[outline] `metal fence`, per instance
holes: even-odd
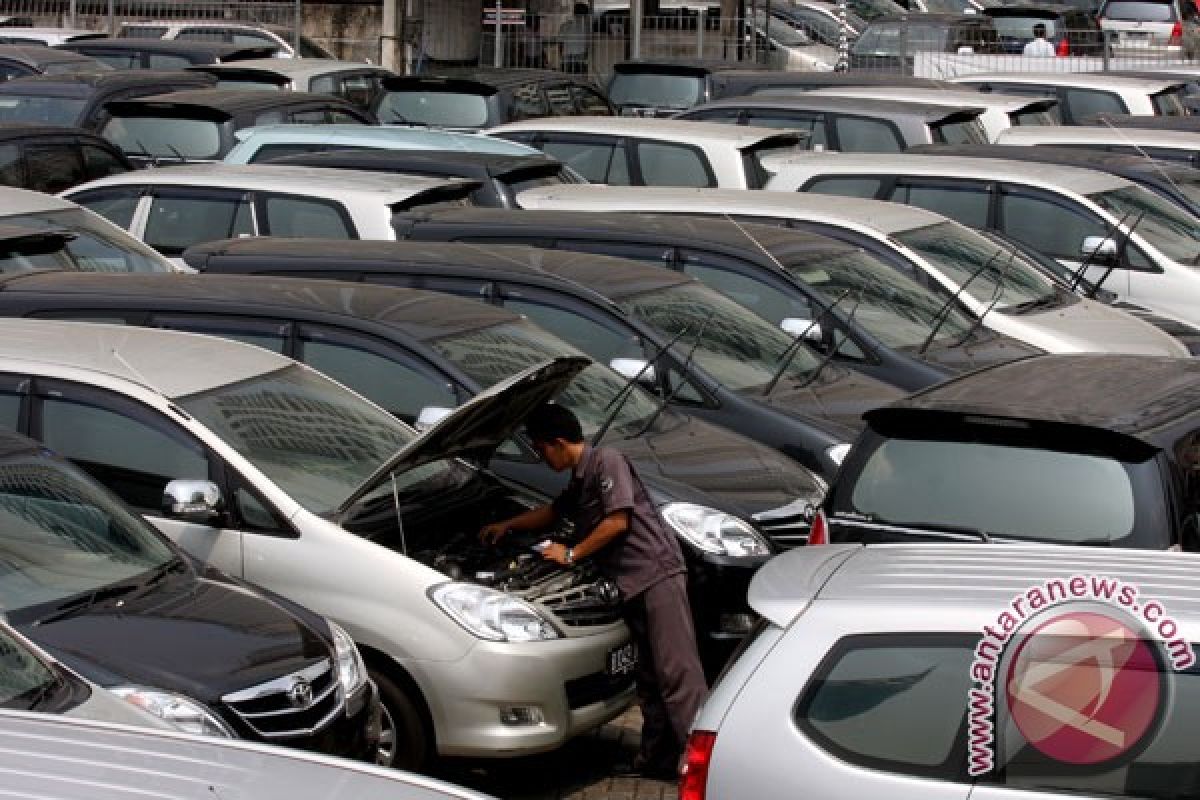
[[[292,29],[297,20],[297,2],[293,0],[239,0],[235,2],[216,0],[25,0],[0,0],[0,14],[10,18],[4,24],[26,24],[39,27],[66,27],[115,32],[123,22],[190,19],[211,21],[227,20]]]

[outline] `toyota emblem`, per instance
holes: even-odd
[[[313,697],[313,692],[311,684],[305,678],[297,678],[287,691],[287,697],[290,704],[293,708],[302,709],[306,708],[312,703]]]

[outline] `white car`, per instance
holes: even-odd
[[[67,459],[81,462],[119,495],[139,494],[139,511],[190,554],[228,574],[262,586],[337,621],[352,636],[381,695],[385,740],[397,748],[395,764],[412,768],[436,751],[443,755],[509,757],[548,750],[621,714],[633,699],[629,634],[620,617],[615,589],[586,562],[566,569],[537,558],[533,546],[555,532],[506,537],[503,548],[481,547],[476,534],[482,525],[546,501],[467,463],[473,457],[485,463],[519,425],[529,407],[553,398],[589,362],[585,357],[565,357],[531,368],[478,394],[419,435],[388,412],[310,368],[258,346],[194,334],[135,327],[36,320],[0,319],[0,385],[46,384],[28,395],[38,439]],[[147,495],[163,498],[160,509],[144,508]]]
[[[1100,113],[1131,114],[1143,116],[1186,116],[1188,112],[1183,104],[1185,81],[1172,76],[1160,78],[1122,76],[1099,72],[1013,72],[962,75],[949,79],[955,83],[987,93],[1002,93],[1058,99],[1063,123],[1069,125],[1080,124],[1086,117]]]
[[[100,31],[76,28],[58,27],[6,27],[0,29],[0,41],[6,44],[25,45],[37,45],[50,46],[89,39],[106,38],[108,34]]]
[[[1103,278],[1103,286],[1121,299],[1200,324],[1200,279],[1195,266],[1200,260],[1200,220],[1148,189],[1107,172],[1070,166],[1002,159],[908,154],[899,155],[808,153],[775,164],[777,172],[766,188],[786,192],[809,192],[890,200],[937,212],[968,226],[995,231],[1059,261],[1072,272],[1080,270],[1092,284]]]
[[[1060,290],[1018,254],[1004,248],[979,233],[935,213],[894,203],[853,198],[761,191],[604,187],[585,184],[528,189],[517,197],[523,208],[571,211],[616,211],[708,215],[775,222],[816,232],[858,245],[937,292],[987,328],[1049,352],[1117,352],[1162,355],[1188,355],[1186,348],[1165,333],[1129,315],[1093,301],[1079,299]]]
[[[340,97],[366,110],[382,88],[382,79],[394,74],[384,68],[363,63],[320,58],[288,59],[267,58],[239,60],[227,63],[196,65],[188,69],[213,74],[217,79],[216,88],[242,89],[283,90],[328,94]]]
[[[229,165],[217,163],[133,171],[75,186],[61,196],[101,215],[163,255],[176,260],[192,244],[224,238],[263,235],[345,239],[396,239],[391,220],[396,213],[426,205],[450,204],[467,205],[467,195],[479,186],[477,182],[361,171],[261,164]]]
[[[588,182],[619,185],[710,187],[736,189],[761,188],[768,176],[761,165],[765,156],[801,150],[805,147],[806,134],[794,131],[700,122],[637,117],[579,116],[537,118],[497,126],[486,133],[540,149],[581,174]]]
[[[272,25],[255,25],[223,20],[153,20],[122,23],[118,36],[136,38],[154,38],[185,41],[195,41],[253,46],[267,46],[276,48],[278,58],[300,57],[330,59],[334,56],[306,36],[300,35],[300,53],[295,53],[293,31],[287,27]]]

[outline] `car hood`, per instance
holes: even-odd
[[[66,618],[42,624],[32,620],[16,627],[67,666],[100,685],[132,684],[175,691],[212,704],[224,694],[272,680],[331,656],[329,644],[301,619],[240,584],[196,575],[190,569],[169,574],[159,581]]]
[[[1020,314],[1010,314],[1002,311],[988,317],[994,328],[1001,329],[1000,321],[1023,328],[1030,334],[1019,337],[1050,352],[1097,352],[1186,357],[1190,355],[1185,346],[1165,332],[1129,314],[1095,301],[1085,299],[1061,307]]]
[[[947,342],[933,344],[919,357],[916,353],[917,348],[904,348],[904,352],[952,372],[959,373],[1007,362],[1044,353],[1041,349],[1009,337],[981,328],[961,345],[955,346],[953,339]]]
[[[440,459],[460,457],[486,463],[501,444],[513,435],[529,413],[536,407],[555,398],[592,360],[581,356],[564,356],[532,367],[481,392],[430,427],[378,467],[339,507],[336,515],[341,518],[364,496],[379,486],[388,476]]]
[[[789,386],[781,382],[767,399],[758,394],[757,399],[779,410],[831,423],[844,431],[826,425],[828,432],[836,434],[849,433],[845,441],[852,441],[855,433],[863,428],[863,412],[906,396],[904,391],[864,375],[836,367],[827,365],[817,380],[807,386],[799,387]]]

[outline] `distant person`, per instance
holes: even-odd
[[[1054,45],[1046,39],[1047,31],[1046,26],[1042,23],[1036,23],[1033,27],[1033,33],[1035,38],[1025,45],[1023,52],[1023,56],[1042,57],[1056,57],[1056,51]]]
[[[558,35],[562,43],[563,71],[572,74],[586,74],[588,70],[589,43],[591,31],[591,15],[588,3],[575,3],[572,17],[560,26]]]

